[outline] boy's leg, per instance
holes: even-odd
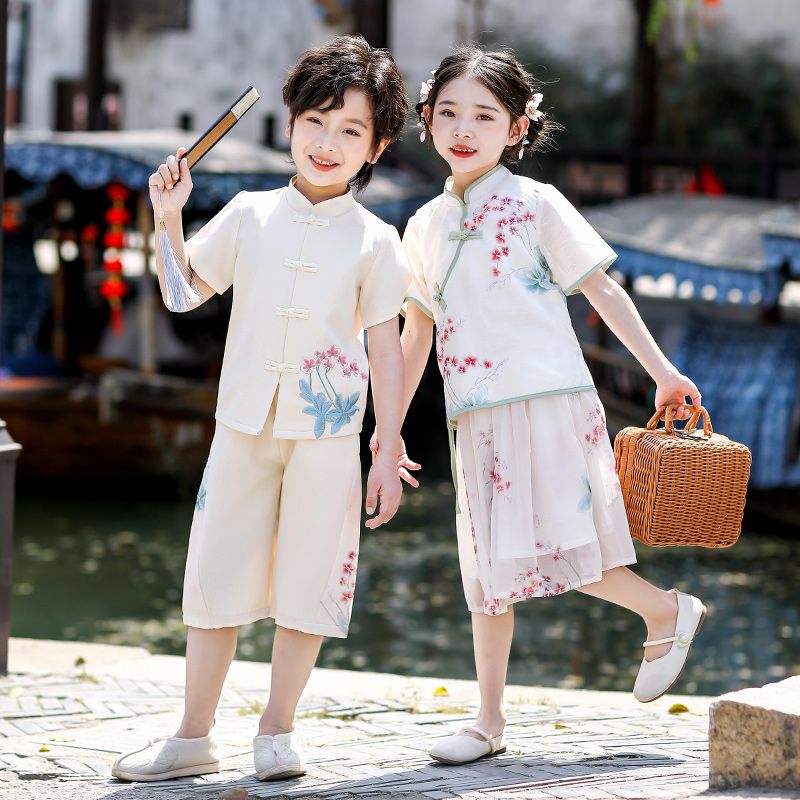
[[[346,637],[355,586],[360,522],[361,476],[358,435],[317,440],[281,441],[285,466],[279,514],[272,601],[276,632],[273,646],[271,688],[268,703],[259,725],[259,733],[272,735],[292,731],[297,705],[316,661],[323,636]]]
[[[293,728],[296,709],[317,658],[323,638],[322,636],[277,626],[273,644],[270,691],[268,703],[259,723],[258,735],[274,735],[291,732]]]
[[[494,738],[503,732],[506,720],[504,709],[504,693],[510,649],[513,637],[514,623],[513,605],[509,605],[507,612],[496,616],[491,616],[481,613],[472,612],[473,642],[477,676],[479,687],[481,704],[476,726]]]
[[[188,634],[186,658],[185,708],[181,724],[174,736],[180,738],[197,738],[206,736],[210,732],[226,675],[235,653],[236,648],[238,628],[234,627],[214,629],[203,629],[189,627]]]
[[[641,616],[647,626],[647,640],[656,640],[672,636],[675,631],[678,611],[677,598],[674,593],[659,588],[637,575],[626,567],[617,567],[603,572],[601,581],[579,587],[577,591],[614,603],[634,612]],[[670,651],[671,643],[645,648],[645,658],[649,661],[656,659]]]

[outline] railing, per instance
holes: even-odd
[[[22,448],[19,444],[13,441],[7,431],[5,422],[0,419],[0,675],[7,675],[8,663],[8,645],[10,629],[11,578],[13,554],[13,528],[16,461]]]

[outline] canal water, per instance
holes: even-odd
[[[193,500],[119,500],[100,497],[49,497],[23,489],[17,499],[11,631],[13,636],[103,642],[147,647],[152,652],[182,654],[186,642],[180,615],[181,582]],[[456,555],[452,485],[441,479],[405,495],[398,515],[388,528],[363,532],[356,597],[350,639],[326,641],[320,659],[321,666],[444,677],[474,678],[469,617],[463,599]],[[637,544],[638,573],[664,587],[674,586],[704,598],[710,612],[676,692],[712,694],[775,680],[800,672],[800,541],[746,531],[735,547],[725,550],[653,549]],[[558,597],[528,601],[517,606],[516,631],[509,672],[510,683],[593,689],[630,690],[641,658],[645,629],[631,613],[573,591]],[[241,629],[237,658],[269,661],[273,630],[272,622],[263,621]]]

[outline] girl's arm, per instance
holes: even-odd
[[[395,318],[368,328],[369,361],[372,378],[371,386],[376,420],[376,438],[381,444],[378,454],[373,456],[373,463],[367,480],[366,513],[371,514],[376,511],[380,496],[380,513],[365,523],[372,530],[389,521],[397,511],[402,491],[395,453],[400,452],[400,431],[403,414],[403,356],[401,352],[398,319]]]
[[[603,271],[598,271],[581,284],[581,290],[609,328],[637,359],[657,384],[655,403],[657,408],[670,403],[684,404],[687,395],[691,398],[691,405],[698,408],[701,404],[701,395],[694,383],[675,368],[660,349],[645,325],[627,292]],[[681,405],[674,419],[686,419],[691,416],[691,411]]]
[[[432,341],[433,320],[414,303],[409,303],[403,331],[400,339],[404,365],[404,387],[402,411],[402,419],[404,420],[411,402],[420,382],[427,363]]]
[[[192,190],[192,183],[187,161],[183,158],[186,148],[179,148],[175,156],[169,156],[149,178],[149,192],[154,211],[154,229],[156,233],[155,251],[158,279],[163,302],[167,307],[167,288],[163,258],[160,243],[159,201],[163,211],[166,230],[175,259],[187,282],[202,297],[201,301],[191,304],[187,310],[197,307],[214,295],[215,291],[196,274],[191,268],[185,245],[182,223],[182,210]]]
[[[402,355],[402,366],[404,378],[404,389],[402,393],[401,426],[422,377],[427,362],[432,340],[433,320],[413,303],[409,303],[403,331],[400,340]],[[408,457],[403,439],[398,436],[397,463],[400,477],[414,488],[419,488],[419,483],[409,470],[414,471],[421,469],[421,465]],[[374,462],[379,450],[379,441],[383,447],[383,441],[377,430],[369,440]]]

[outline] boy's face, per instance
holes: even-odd
[[[512,121],[511,116],[490,90],[477,80],[467,75],[462,75],[449,82],[439,91],[432,114],[426,106],[426,117],[436,150],[448,164],[454,174],[482,174],[497,164],[506,146],[517,143],[526,127],[525,118]]]
[[[388,143],[384,139],[374,148],[374,123],[372,110],[366,94],[361,89],[349,88],[345,91],[343,108],[326,110],[308,109],[299,114],[287,130],[291,143],[291,153],[298,171],[297,188],[313,202],[345,193],[349,182],[359,171],[367,160],[374,164]]]

